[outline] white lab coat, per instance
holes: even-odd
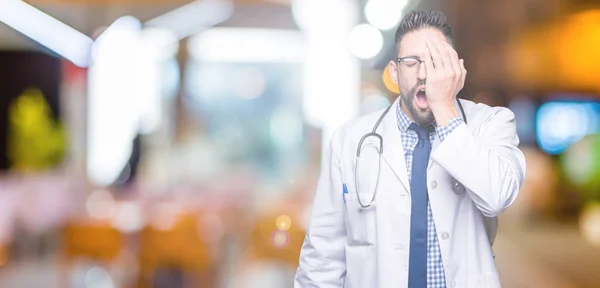
[[[383,137],[384,150],[378,190],[373,207],[360,209],[354,178],[357,145],[362,136],[371,130],[383,111],[372,113],[350,121],[338,129],[332,137],[328,159],[321,173],[295,279],[295,288],[324,288],[335,287],[358,288],[392,288],[407,287],[409,258],[411,197],[402,143],[396,115],[397,105],[395,102],[377,130]],[[461,100],[468,122],[458,127],[441,143],[437,137],[433,144],[427,175],[429,199],[436,227],[446,275],[447,287],[491,288],[500,287],[499,277],[495,266],[492,246],[497,230],[497,216],[514,202],[523,183],[526,167],[524,155],[517,147],[519,143],[514,115],[510,110]],[[364,152],[360,159],[359,194],[364,205],[370,202],[377,173],[377,154]],[[371,136],[363,145],[373,145],[378,141]],[[343,182],[348,186],[348,193],[343,197]],[[362,151],[375,151],[364,147]]]

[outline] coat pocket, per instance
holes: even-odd
[[[376,211],[377,207],[375,203],[371,204],[371,206],[364,208],[361,206],[361,202],[365,206],[372,202],[371,201],[372,194],[368,193],[348,193],[346,196],[346,217],[347,239],[348,245],[353,246],[374,246],[376,242]],[[360,202],[357,197],[361,197]]]

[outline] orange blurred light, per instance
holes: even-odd
[[[0,245],[0,267],[5,265],[7,262],[7,253],[6,249],[4,245]]]
[[[287,231],[290,228],[291,224],[291,218],[287,215],[281,215],[277,218],[276,222],[276,226],[279,230],[283,231]]]
[[[573,83],[583,88],[596,89],[600,89],[600,10],[591,10],[573,15],[566,21],[565,25],[561,25],[557,33],[561,37],[554,46],[558,51],[558,67],[559,79],[568,83]]]
[[[512,82],[521,88],[534,89],[552,89],[593,90],[600,91],[600,10],[589,10],[562,18],[554,22],[530,29],[515,37],[508,45],[506,67]]]

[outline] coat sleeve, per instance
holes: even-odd
[[[336,145],[338,136],[336,132],[332,138],[328,160],[324,162],[319,179],[306,234],[301,250],[298,268],[295,277],[294,288],[343,288],[346,273],[345,252],[345,243],[346,235],[344,206],[339,154],[341,145]]]
[[[482,214],[487,217],[496,217],[512,204],[516,199],[524,180],[526,169],[525,157],[522,152],[518,149],[519,141],[517,134],[514,113],[507,108],[495,108],[494,112],[483,121],[479,135],[474,135],[466,124],[461,124],[433,151],[431,156],[432,160],[443,168],[453,177],[467,188],[469,195]]]

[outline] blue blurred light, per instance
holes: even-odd
[[[600,103],[594,102],[577,102],[557,101],[543,104],[539,109],[536,116],[537,120],[536,127],[537,141],[540,148],[547,153],[555,155],[561,153],[574,142],[578,141],[587,135],[599,132],[600,110]]]
[[[520,145],[534,145],[536,142],[535,124],[537,108],[537,104],[529,98],[522,98],[511,101],[509,105],[509,109],[514,112],[515,116],[515,120],[517,124],[517,133],[520,140]]]

